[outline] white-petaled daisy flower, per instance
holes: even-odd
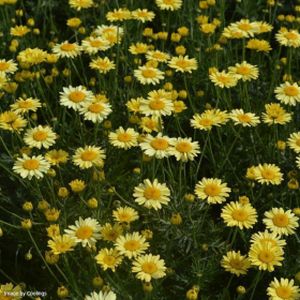
[[[34,112],[38,111],[36,110],[42,106],[39,99],[29,97],[24,99],[21,97],[17,99],[16,102],[10,105],[11,110],[12,110],[18,114],[24,114],[30,111]]]
[[[93,37],[91,36],[83,40],[81,44],[82,48],[83,51],[88,54],[91,55],[98,53],[100,51],[105,51],[110,48],[109,42],[106,40],[100,37]]]
[[[164,79],[164,72],[154,67],[143,65],[145,66],[139,66],[138,69],[134,70],[134,75],[135,77],[140,83],[144,85],[149,84],[155,85],[159,83],[160,81]]]
[[[168,187],[167,187],[165,183],[159,183],[157,179],[154,179],[153,183],[149,179],[145,179],[141,184],[134,188],[134,192],[133,195],[135,198],[135,202],[149,209],[153,208],[153,209],[157,210],[162,208],[162,205],[167,205],[170,200],[170,191]]]
[[[18,68],[17,69],[17,64],[12,60],[10,60],[0,59],[0,73],[8,74],[12,74],[16,72]]]
[[[70,225],[67,230],[66,228],[65,231],[66,235],[72,238],[73,238],[76,243],[81,243],[83,247],[87,246],[91,247],[95,244],[97,240],[101,238],[100,231],[101,227],[97,220],[89,217],[85,219],[82,219],[82,217],[79,217],[79,220],[75,221],[75,225]]]
[[[64,42],[56,44],[52,49],[53,52],[60,58],[66,58],[64,57],[70,58],[74,58],[80,55],[81,51],[81,46],[76,43],[69,43],[68,41],[64,41]]]
[[[107,292],[101,292],[103,291],[97,292],[93,291],[90,295],[86,295],[84,299],[85,300],[116,300],[117,298],[115,293],[111,291]]]
[[[177,161],[181,161],[186,162],[189,160],[194,160],[194,159],[200,152],[200,148],[198,142],[194,141],[194,143],[191,138],[182,138],[180,137],[176,139],[173,139],[170,143],[172,147],[170,150],[171,155],[175,156]]]
[[[156,3],[159,8],[159,9],[164,10],[168,10],[172,11],[180,9],[183,3],[183,1],[181,0],[155,0]]]
[[[107,73],[111,70],[113,70],[115,69],[115,65],[113,61],[111,61],[108,57],[100,58],[102,57],[98,57],[94,59],[93,58],[89,65],[91,69],[95,70],[102,74],[106,74]]]
[[[188,73],[192,73],[193,70],[197,70],[198,67],[197,62],[195,58],[190,58],[187,56],[183,56],[181,55],[177,57],[172,57],[169,62],[168,65],[170,68],[175,69],[175,72],[179,72],[183,73],[187,72]]]
[[[33,128],[26,131],[24,137],[24,141],[29,147],[41,149],[42,148],[48,149],[50,147],[55,144],[55,141],[57,137],[56,133],[48,126],[44,126],[40,125],[38,126]]]
[[[275,89],[275,94],[276,99],[277,99],[284,104],[295,106],[299,101],[300,103],[300,88],[296,82],[292,84],[288,82],[286,82],[282,84]]]
[[[153,156],[156,158],[160,159],[171,156],[172,155],[171,150],[171,143],[172,143],[174,139],[164,136],[160,133],[155,137],[149,134],[148,134],[140,144],[141,149],[143,150],[145,154],[151,157]]]
[[[118,251],[123,255],[131,259],[132,258],[136,257],[142,254],[149,248],[149,244],[143,236],[138,232],[134,232],[132,233],[128,233],[125,235],[120,236],[116,239],[115,246]]]
[[[23,178],[28,178],[30,181],[34,176],[38,179],[43,178],[44,174],[47,173],[50,168],[50,163],[44,159],[45,158],[41,155],[29,157],[28,155],[24,154],[23,155],[23,156],[18,158],[13,167],[13,171],[18,174]]]
[[[160,89],[161,90],[155,90],[148,93],[148,95],[147,99],[141,99],[140,104],[139,110],[141,114],[143,114],[147,116],[153,116],[158,117],[162,116],[171,115],[174,110],[174,105],[171,98],[171,94],[168,92],[164,90]]]
[[[142,255],[136,258],[137,259],[133,262],[132,271],[133,273],[137,273],[136,276],[139,279],[146,282],[150,282],[152,278],[153,279],[158,279],[164,277],[166,274],[166,270],[165,263],[163,259],[162,258],[161,260],[159,255],[145,254],[147,255]]]
[[[104,163],[104,159],[106,158],[105,151],[99,147],[93,146],[87,146],[76,149],[74,156],[73,154],[73,163],[81,169],[86,169],[90,168],[94,166],[99,167],[103,167]]]
[[[127,128],[126,131],[123,127],[119,127],[115,132],[110,132],[109,135],[109,141],[113,146],[118,148],[127,150],[138,145],[137,138],[138,140],[139,133],[137,132],[132,128]]]
[[[78,109],[80,114],[83,115],[84,119],[90,121],[94,123],[99,123],[106,119],[111,112],[112,112],[111,105],[107,102],[102,101],[98,101],[96,98],[95,100],[86,102],[84,101]]]
[[[254,114],[255,113],[246,112],[245,113],[243,109],[235,109],[231,111],[230,115],[230,119],[233,120],[234,124],[237,125],[241,125],[244,127],[253,127],[257,126],[260,122],[259,117]]]
[[[80,85],[81,86],[73,87],[71,86],[67,87],[63,87],[63,92],[60,92],[60,104],[69,108],[71,108],[77,111],[82,105],[85,102],[92,101],[93,99],[93,94],[91,91],[87,90],[82,86]]]

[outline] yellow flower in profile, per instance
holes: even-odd
[[[92,247],[96,242],[101,237],[99,233],[101,228],[97,220],[89,217],[85,219],[81,219],[83,218],[81,217],[78,218],[80,219],[75,221],[75,225],[71,225],[66,229],[64,230],[66,235],[69,237],[74,239],[75,243],[81,243],[83,247],[87,246]]]
[[[123,206],[125,207],[119,207],[115,210],[113,212],[113,218],[114,218],[116,222],[129,224],[134,221],[139,219],[139,217],[138,212],[134,209],[128,206]]]
[[[19,25],[16,26],[11,28],[10,30],[10,34],[13,36],[21,37],[24,36],[31,31],[27,26]]]
[[[138,69],[134,70],[134,75],[137,80],[142,84],[144,85],[149,84],[155,85],[159,83],[160,81],[164,79],[164,72],[163,72],[157,68],[149,66],[143,65],[145,66],[139,66]]]
[[[147,53],[148,49],[149,49],[149,45],[148,44],[137,42],[139,43],[132,44],[129,48],[129,52],[134,55],[143,54]]]
[[[239,277],[241,275],[245,275],[247,272],[251,265],[250,260],[245,256],[240,254],[240,251],[228,251],[223,257],[221,261],[221,265],[225,270],[226,271]]]
[[[147,255],[142,255],[136,258],[136,259],[133,263],[132,267],[132,271],[133,273],[137,273],[136,276],[139,279],[146,282],[150,282],[153,279],[158,279],[164,277],[166,274],[166,270],[165,263],[163,259],[162,258],[161,260],[159,255],[145,254]]]
[[[1,284],[0,287],[0,299],[3,300],[17,300],[22,299],[21,294],[22,290],[20,286],[18,285],[15,286],[11,283],[7,283],[5,284]]]
[[[300,88],[297,83],[294,83],[292,84],[288,82],[285,82],[275,89],[275,96],[281,103],[289,105],[294,106],[299,102],[300,102]]]
[[[238,76],[241,80],[245,82],[248,81],[255,80],[257,79],[259,75],[259,71],[257,67],[258,66],[252,65],[250,64],[245,61],[244,60],[241,64],[237,63],[233,67],[229,67],[229,73],[231,73]]]
[[[175,72],[178,72],[185,73],[183,72],[192,73],[193,70],[197,70],[198,66],[197,67],[197,62],[195,58],[190,58],[187,56],[183,56],[181,55],[177,57],[172,57],[169,62],[168,65],[170,68],[175,69]]]
[[[170,191],[168,187],[167,187],[165,183],[159,183],[157,179],[154,179],[153,183],[149,179],[145,179],[143,182],[136,187],[134,189],[133,197],[135,198],[135,202],[149,209],[153,208],[155,210],[161,209],[162,205],[166,205],[169,203],[170,199]]]
[[[159,9],[164,10],[170,10],[172,11],[180,9],[183,3],[182,0],[155,0],[155,2],[159,8]]]
[[[287,112],[284,108],[279,105],[281,104],[275,103],[268,103],[270,104],[266,104],[265,107],[266,112],[264,113],[262,113],[262,118],[264,123],[268,124],[269,126],[275,124],[283,125],[291,121],[292,119],[292,114]]]
[[[47,152],[46,151],[45,158],[51,165],[58,165],[62,163],[66,163],[68,159],[68,155],[69,156],[67,152],[61,149],[57,150],[53,149],[55,150],[51,150]]]
[[[6,130],[10,131],[14,131],[18,132],[22,131],[27,124],[27,122],[24,118],[13,111],[5,111],[1,113],[0,114],[0,128]]]
[[[275,36],[275,37],[279,44],[284,46],[289,47],[298,48],[300,45],[300,35],[298,31],[294,29],[289,30],[285,29],[281,29]]]
[[[280,237],[277,233],[273,232],[270,232],[266,230],[263,232],[258,232],[252,235],[251,238],[250,242],[251,244],[255,243],[259,243],[263,244],[270,243],[275,246],[282,247],[283,247],[286,245],[286,241],[285,240],[280,238]]]
[[[106,17],[107,20],[111,22],[114,22],[127,20],[131,19],[131,13],[128,9],[120,8],[119,9],[115,9],[112,11],[107,12]]]
[[[53,224],[46,228],[47,234],[48,237],[53,238],[55,236],[61,235],[60,234],[60,228],[58,224]]]
[[[108,269],[109,269],[114,272],[115,272],[117,267],[122,263],[123,258],[117,250],[113,248],[107,249],[109,248],[102,248],[95,257],[97,264],[99,264],[104,271]]]
[[[250,22],[249,19],[241,19],[241,20],[230,24],[229,27],[230,30],[234,31],[238,31],[242,33],[242,37],[246,38],[255,36],[253,35],[257,33],[258,33],[259,29],[257,22]]]
[[[110,132],[109,135],[109,141],[113,146],[118,148],[127,150],[138,145],[138,139],[139,133],[137,132],[132,128],[127,128],[126,131],[123,127],[119,127],[115,132]]]
[[[48,246],[51,250],[52,253],[56,255],[62,254],[74,250],[75,242],[76,241],[72,238],[66,235],[55,235],[57,236],[53,236],[51,240],[48,241]]]
[[[115,244],[116,249],[120,252],[120,254],[125,256],[129,258],[129,259],[134,258],[142,254],[149,248],[149,244],[143,236],[138,232],[134,232],[132,233],[128,233],[125,235],[120,236],[116,239]]]
[[[293,279],[291,280],[284,278],[280,278],[280,282],[277,278],[274,278],[267,289],[267,293],[269,297],[270,300],[295,300],[300,299],[300,290],[299,286],[295,285]]]
[[[117,223],[112,226],[110,223],[107,223],[102,226],[100,231],[101,237],[103,240],[113,242],[123,233],[123,227],[119,224]]]
[[[99,147],[93,146],[87,146],[76,149],[74,156],[73,154],[73,163],[81,169],[86,169],[90,168],[94,166],[99,167],[103,167],[105,158],[106,158],[105,151]]]
[[[34,112],[36,112],[38,108],[39,108],[42,106],[40,101],[39,99],[28,97],[30,98],[23,98],[21,97],[17,99],[16,102],[10,105],[11,110],[18,114],[24,114],[31,111]]]
[[[142,117],[140,122],[139,126],[144,132],[149,133],[154,132],[152,131],[158,132],[161,130],[162,124],[162,120],[158,120],[160,119],[157,117]]]
[[[255,50],[257,52],[263,52],[267,53],[271,51],[272,49],[269,42],[265,40],[254,39],[249,39],[246,45],[246,49],[247,48],[251,50]]]
[[[17,57],[17,60],[21,63],[30,65],[37,65],[45,61],[46,61],[48,54],[47,52],[39,48],[27,48],[24,50],[20,51]]]
[[[141,149],[143,150],[145,154],[151,157],[153,156],[158,159],[163,159],[161,158],[169,157],[171,154],[171,143],[174,139],[167,137],[169,136],[164,136],[160,133],[156,136],[155,137],[149,134],[146,136],[140,144]]]
[[[290,235],[295,233],[296,228],[300,227],[299,226],[299,222],[298,224],[299,218],[290,210],[284,211],[284,209],[282,208],[273,208],[269,211],[265,212],[265,217],[263,220],[264,223],[269,230],[280,236],[285,235]]]
[[[290,149],[291,148],[296,154],[300,153],[300,131],[298,132],[291,133],[288,139],[288,141],[287,143]]]
[[[259,165],[255,167],[255,180],[262,184],[270,185],[278,185],[282,182],[283,178],[283,174],[281,172],[280,168],[274,164],[269,164],[265,163],[263,164],[259,164]]]
[[[206,200],[209,204],[219,204],[226,201],[226,198],[229,197],[229,192],[230,194],[231,190],[228,186],[227,188],[227,183],[222,183],[221,179],[213,178],[204,178],[196,184],[195,189],[195,193],[198,198],[202,200]]]
[[[148,61],[166,62],[168,61],[170,56],[169,55],[168,53],[157,50],[150,50],[146,52],[146,57]]]
[[[197,157],[200,152],[200,148],[198,142],[196,141],[192,141],[192,139],[190,138],[182,138],[180,137],[176,139],[172,139],[170,143],[171,143],[172,148],[170,150],[171,155],[174,155],[177,161],[181,161],[186,162],[190,160],[192,161]]]
[[[228,73],[224,71],[220,72],[218,71],[216,71],[209,75],[210,80],[214,83],[215,86],[222,88],[230,88],[236,86],[239,79],[239,78],[236,74]]]
[[[69,185],[71,189],[74,193],[79,193],[83,191],[86,187],[86,185],[85,181],[77,179],[76,179],[69,182]]]
[[[42,155],[34,156],[30,157],[25,154],[23,154],[23,156],[18,158],[13,167],[13,171],[18,174],[23,178],[27,178],[30,180],[34,177],[38,178],[39,179],[43,178],[45,173],[50,169],[50,164],[46,161]]]
[[[108,57],[100,58],[102,57],[98,57],[94,59],[93,58],[89,65],[91,69],[93,69],[97,71],[102,74],[106,74],[107,73],[111,70],[113,70],[115,69],[115,65],[113,61],[111,61]]]
[[[82,9],[86,9],[92,7],[94,4],[93,0],[69,0],[69,3],[70,7],[75,9],[79,11]]]
[[[25,132],[24,138],[23,138],[26,145],[27,145],[31,148],[36,148],[40,149],[43,148],[47,149],[53,145],[55,144],[55,140],[57,139],[57,135],[56,134],[52,129],[52,127],[39,125],[39,126],[29,129]]]
[[[282,266],[281,260],[282,261],[284,260],[283,256],[284,252],[282,248],[272,243],[267,242],[265,243],[253,243],[250,248],[249,254],[249,258],[253,266],[257,266],[260,270],[268,270],[269,272],[273,272],[276,266]]]
[[[234,202],[232,201],[223,207],[222,210],[221,216],[228,227],[238,226],[241,229],[245,228],[248,229],[253,227],[253,226],[257,221],[257,214],[256,210],[250,203],[246,204],[242,204],[238,202]]]
[[[53,52],[60,58],[66,58],[64,57],[70,58],[74,58],[80,55],[81,51],[81,46],[80,46],[75,42],[76,43],[71,43],[67,41],[64,41],[64,42],[56,44],[52,49]]]
[[[253,113],[247,112],[249,113],[244,112],[244,110],[242,109],[235,109],[230,112],[230,119],[233,120],[235,125],[241,125],[244,127],[253,127],[257,126],[260,122],[259,117],[258,117]]]

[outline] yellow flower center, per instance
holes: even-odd
[[[298,36],[295,32],[287,32],[286,34],[285,32],[285,37],[289,40],[295,40],[299,37]]]
[[[294,86],[288,86],[284,88],[284,93],[288,96],[293,97],[298,95],[299,93],[298,88]]]
[[[142,266],[142,271],[146,273],[151,274],[155,273],[158,269],[155,263],[151,262],[145,262]]]
[[[245,114],[241,114],[243,115],[238,115],[237,117],[239,121],[245,123],[249,123],[251,121],[251,117]]]
[[[40,164],[40,162],[38,160],[34,159],[29,159],[23,162],[23,168],[25,168],[27,170],[35,170],[39,168]]]
[[[191,143],[183,141],[184,142],[179,142],[176,146],[176,150],[179,152],[183,153],[187,153],[191,151],[192,150],[192,146]]]
[[[91,150],[87,150],[85,151],[80,155],[82,156],[80,156],[83,161],[93,161],[95,158],[96,160],[97,154],[95,151]]]
[[[208,127],[212,125],[213,123],[211,119],[205,118],[200,120],[199,119],[199,123],[198,121],[199,125],[205,126],[203,127]]]
[[[123,132],[125,133],[119,133],[117,137],[117,138],[120,142],[124,142],[125,143],[131,141],[132,137],[129,133]]]
[[[76,234],[75,234],[77,238],[82,240],[87,239],[91,237],[93,233],[93,229],[89,226],[85,226],[87,225],[83,226],[82,226],[77,229]]]
[[[38,131],[33,134],[33,139],[37,141],[42,141],[46,140],[48,136],[47,132],[43,131]]]
[[[177,66],[183,69],[187,68],[191,65],[190,64],[188,61],[181,59],[180,61],[179,59],[176,63]]]
[[[102,46],[103,44],[103,42],[99,40],[92,40],[94,41],[90,41],[90,45],[93,47],[96,47],[97,48]]]
[[[221,190],[221,189],[217,184],[211,183],[209,184],[207,184],[204,189],[205,194],[207,194],[207,195],[212,197],[217,196],[220,194]]]
[[[103,105],[99,103],[94,103],[90,105],[89,104],[88,110],[93,113],[99,113],[103,111],[104,109]]]
[[[237,221],[242,222],[247,220],[248,219],[248,215],[245,210],[241,209],[237,209],[232,212],[232,218]]]
[[[74,91],[70,93],[68,97],[70,101],[75,102],[73,103],[78,103],[84,101],[84,100],[86,96],[87,95],[83,92],[81,91]]]
[[[150,101],[149,106],[152,110],[160,110],[164,109],[165,105],[165,104],[162,100],[158,99]]]
[[[275,175],[273,171],[269,169],[266,169],[261,171],[261,176],[265,179],[271,180],[275,178]]]
[[[111,266],[113,266],[115,264],[116,260],[116,258],[114,256],[110,255],[106,255],[103,259],[103,261],[106,265]]]
[[[122,212],[124,213],[119,213],[117,217],[118,217],[119,221],[124,222],[130,222],[132,218],[132,216],[128,213]]]
[[[287,215],[282,213],[278,213],[280,214],[276,214],[272,219],[274,225],[278,227],[285,227],[289,225],[289,219]]]
[[[9,63],[5,62],[0,62],[0,71],[6,71],[8,69],[9,65]]]
[[[104,60],[99,60],[95,62],[97,66],[98,67],[100,68],[98,69],[107,69],[109,66],[109,62],[108,62]]]
[[[290,299],[291,295],[292,297],[292,292],[290,288],[289,287],[285,287],[281,286],[275,289],[277,296],[283,299]]]
[[[160,196],[161,198],[161,194],[160,190],[154,187],[147,187],[144,191],[144,197],[149,200],[149,199],[154,200],[159,200]]]
[[[125,249],[130,251],[134,251],[138,250],[141,246],[140,242],[135,240],[131,240],[129,241],[128,241],[124,243],[124,247]]]
[[[230,77],[229,76],[221,75],[217,77],[217,80],[222,83],[225,84],[231,83],[230,82]]]
[[[0,300],[11,300],[14,298],[11,296],[0,295]]]
[[[71,245],[69,243],[61,241],[62,242],[57,242],[55,246],[57,252],[63,253],[68,251],[69,250]]]
[[[156,73],[154,69],[143,69],[141,73],[143,77],[148,78],[152,78],[156,77]]]
[[[28,101],[22,101],[18,102],[18,104],[19,108],[28,108],[32,107],[32,103]]]
[[[259,253],[258,258],[258,259],[264,263],[269,263],[273,261],[274,260],[274,256],[270,251],[266,250],[263,250]]]
[[[151,147],[152,147],[156,150],[166,150],[168,148],[169,144],[167,140],[162,138],[156,138],[150,142]]]
[[[229,263],[231,267],[238,270],[242,270],[243,268],[243,264],[241,260],[237,259],[231,259]]]
[[[246,23],[241,23],[243,24],[239,24],[238,27],[239,29],[244,31],[248,31],[252,29],[252,26],[250,24]]]
[[[66,43],[67,44],[62,44],[60,47],[61,50],[64,51],[69,52],[75,50],[76,46],[74,44]]]
[[[297,146],[300,146],[300,139],[297,139],[295,143],[296,143]]]
[[[246,66],[241,66],[237,68],[236,72],[239,74],[244,75],[248,75],[250,72],[250,68]]]

